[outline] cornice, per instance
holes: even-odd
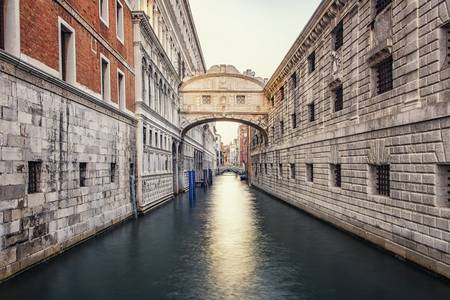
[[[196,81],[207,78],[222,77],[231,77],[238,78],[250,81],[257,84],[262,87],[260,92],[263,92],[264,87],[264,83],[253,77],[250,77],[242,74],[232,73],[206,73],[196,76],[192,77],[187,80],[183,82],[180,88],[181,89],[191,83],[195,81]]]
[[[323,0],[295,41],[272,76],[266,84],[265,91],[267,94],[272,95],[276,92],[285,80],[292,73],[292,69],[304,58],[309,54],[308,52],[312,45],[319,41],[324,31],[333,19],[337,16],[340,9],[348,3],[355,0]]]

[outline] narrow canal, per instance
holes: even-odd
[[[399,260],[365,243],[280,202],[258,191],[249,188],[233,175],[229,174],[215,178],[214,186],[207,191],[198,189],[195,201],[191,201],[184,195],[136,221],[127,222],[87,242],[0,285],[0,299],[221,299],[449,299],[450,283]]]

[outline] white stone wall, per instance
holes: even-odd
[[[311,36],[300,36],[284,61],[266,87],[269,96],[275,99],[269,115],[269,144],[254,147],[252,155],[254,185],[322,219],[373,242],[396,254],[450,278],[450,202],[442,196],[442,183],[448,175],[441,172],[443,166],[450,164],[450,106],[448,90],[449,68],[445,58],[448,50],[441,46],[448,41],[441,26],[449,21],[447,1],[424,1],[420,2],[394,1],[383,13],[374,14],[374,1],[345,1],[344,7],[336,4],[332,10],[320,12],[310,25],[314,32]],[[393,89],[380,95],[376,93],[376,76],[372,63],[387,53],[393,56]],[[370,166],[387,163],[390,167],[390,193],[389,197],[376,195]],[[344,24],[344,44],[338,52],[333,52],[333,28],[342,19]],[[333,109],[334,101],[333,86],[342,82],[344,93],[344,109],[336,113]],[[342,165],[342,187],[333,187],[331,164]],[[307,57],[314,50],[316,54],[316,71],[308,72]],[[314,183],[306,180],[306,164],[314,165]],[[315,121],[309,122],[308,105],[315,102]],[[298,84],[295,88],[290,76],[295,71],[298,77]],[[292,116],[297,113],[297,128],[292,127]],[[295,179],[291,175],[290,164],[295,165]],[[285,96],[282,100],[279,90],[284,85]],[[284,135],[281,131],[280,121],[285,122]],[[325,1],[321,9],[334,1]],[[282,163],[282,174],[278,173]],[[320,16],[323,22],[318,26]]]
[[[57,81],[53,81],[41,73],[34,71],[16,61],[13,65],[2,57],[0,79],[0,279],[5,278],[90,236],[132,215],[132,206],[130,194],[130,164],[135,162],[135,120],[112,107]],[[28,161],[36,161],[42,163],[37,193],[28,193]],[[87,163],[86,186],[80,187],[79,162]],[[116,163],[115,181],[111,182],[110,163]]]

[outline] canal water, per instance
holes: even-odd
[[[118,226],[0,285],[0,299],[209,299],[428,299],[450,299],[450,283],[392,256],[278,201],[263,193],[248,187],[233,175],[227,174],[216,178],[213,186],[206,191],[198,188],[195,201],[186,194],[145,216]]]

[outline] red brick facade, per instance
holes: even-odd
[[[99,11],[99,1],[79,1],[75,0],[57,1],[37,1],[25,0],[20,2],[20,17],[21,53],[44,64],[59,73],[59,44],[58,17],[60,17],[74,29],[75,33],[76,65],[76,82],[99,95],[101,91],[100,60],[100,53],[110,61],[110,75],[111,99],[114,103],[118,103],[117,90],[117,68],[125,74],[126,108],[134,112],[134,75],[132,71],[134,67],[133,42],[131,12],[125,1],[121,1],[123,7],[124,35],[124,44],[116,37],[116,0],[109,0],[109,27],[100,20]],[[87,29],[90,28],[102,38],[98,38]],[[109,45],[113,51],[108,50],[104,45]],[[83,25],[80,20],[88,24]],[[76,15],[80,16],[77,20]]]

